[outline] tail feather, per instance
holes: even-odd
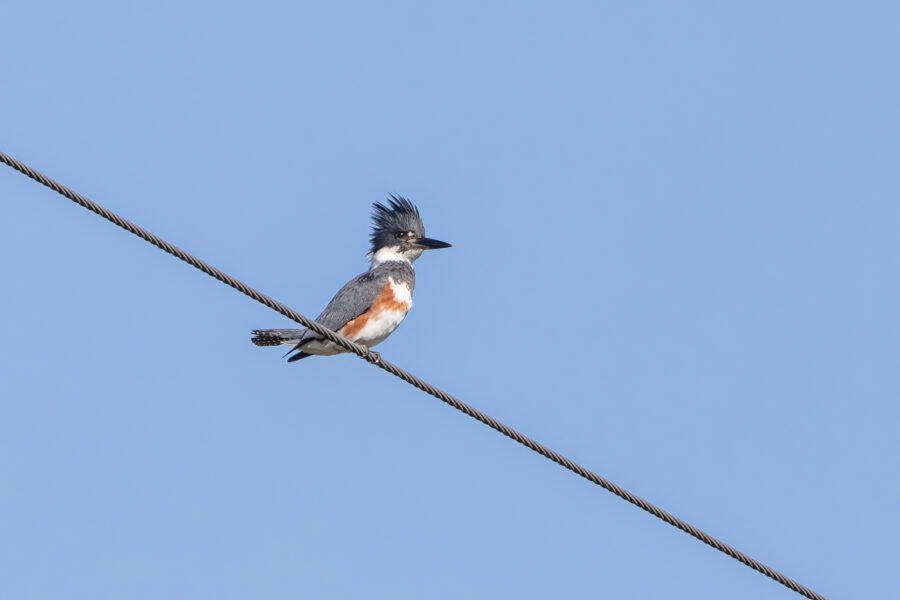
[[[290,344],[294,345],[298,343],[302,335],[305,330],[299,329],[270,329],[266,330],[255,330],[251,331],[252,336],[251,341],[258,346],[276,346],[284,344]]]

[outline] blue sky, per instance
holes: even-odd
[[[429,234],[455,246],[417,261],[416,307],[397,333],[379,348],[384,356],[831,598],[884,598],[900,590],[895,541],[900,535],[898,251],[900,138],[897,9],[892,3],[533,3],[160,3],[150,6],[88,2],[11,4],[2,10],[2,149],[312,317],[343,282],[364,269],[370,204],[394,191],[419,203]],[[356,358],[344,356],[286,365],[279,351],[252,347],[250,328],[288,326],[285,319],[5,168],[0,171],[3,206],[0,378],[0,596],[20,599],[95,598],[792,598],[794,594]]]

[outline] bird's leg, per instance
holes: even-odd
[[[382,361],[380,353],[377,352],[367,347],[368,354],[364,358],[369,362],[376,365],[380,365]]]

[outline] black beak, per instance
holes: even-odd
[[[429,238],[419,238],[414,244],[425,249],[439,249],[451,247],[451,244],[441,241]]]

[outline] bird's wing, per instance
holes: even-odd
[[[370,271],[357,276],[341,288],[317,318],[317,322],[334,331],[338,330],[355,318],[369,309],[382,291],[388,279],[387,273]],[[321,336],[307,329],[296,346],[298,348],[309,341],[322,338]]]

